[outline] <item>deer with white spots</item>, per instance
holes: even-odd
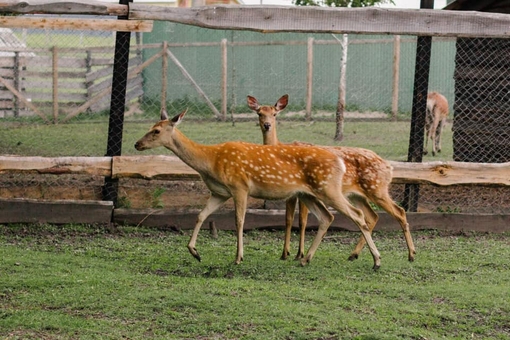
[[[301,264],[305,265],[310,262],[333,220],[333,216],[321,201],[348,217],[358,226],[365,238],[373,257],[375,270],[380,267],[380,255],[371,237],[370,230],[364,220],[362,211],[352,206],[342,193],[342,179],[346,169],[344,161],[337,155],[323,148],[299,145],[260,145],[241,142],[229,142],[212,145],[205,145],[194,142],[177,129],[187,110],[170,119],[163,109],[160,121],[153,126],[143,137],[136,142],[135,148],[140,151],[162,146],[170,150],[185,163],[198,172],[210,191],[210,196],[204,209],[199,213],[188,247],[191,254],[200,262],[201,258],[196,248],[196,242],[200,228],[208,216],[215,211],[226,201],[232,197],[234,201],[237,238],[237,253],[235,263],[239,264],[243,259],[243,227],[248,197],[274,200],[290,198],[296,196],[317,218],[319,222],[318,232]]]
[[[425,156],[428,152],[428,140],[432,140],[432,155],[435,156],[437,152],[441,152],[441,143],[442,133],[449,111],[448,101],[443,95],[437,92],[430,92],[427,96],[425,130],[425,145],[423,153]]]
[[[366,149],[350,147],[341,147],[323,146],[329,151],[335,154],[344,161],[347,170],[342,178],[341,190],[344,195],[348,195],[353,205],[362,210],[366,224],[371,234],[378,220],[378,216],[369,204],[371,202],[382,208],[399,222],[402,228],[408,249],[408,261],[414,261],[415,249],[406,217],[405,210],[398,206],[391,198],[389,194],[389,188],[392,178],[392,166],[372,151]],[[263,136],[263,144],[268,145],[284,145],[278,140],[276,130],[276,116],[288,105],[288,95],[283,95],[274,106],[268,105],[259,105],[257,99],[251,96],[247,96],[247,102],[249,107],[256,112],[259,118],[259,123]],[[286,201],[286,222],[284,246],[281,258],[286,260],[290,251],[290,245],[291,231],[298,198],[292,197]],[[304,257],[304,242],[308,211],[307,207],[299,200],[299,218],[300,240],[296,260]],[[363,235],[349,257],[349,260],[357,259],[365,244],[365,238]],[[312,145],[296,142],[290,145]]]

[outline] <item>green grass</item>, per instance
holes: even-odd
[[[96,121],[55,125],[37,124],[21,124],[5,122],[0,128],[2,136],[0,143],[0,154],[15,154],[29,156],[103,156],[106,150],[108,123],[106,118]],[[345,139],[341,142],[334,142],[335,126],[333,122],[281,121],[278,127],[278,137],[283,142],[301,141],[324,145],[336,145],[364,147],[375,151],[384,158],[403,161],[407,159],[410,123],[406,121],[394,122],[345,122]],[[211,144],[234,140],[241,140],[256,143],[262,143],[261,133],[254,117],[253,122],[238,122],[234,124],[227,122],[200,122],[190,119],[184,120],[179,127],[186,135],[197,142]],[[133,146],[137,139],[144,135],[156,120],[141,122],[128,121],[124,125],[122,155],[163,154],[171,153],[161,148],[140,153],[135,150]],[[448,125],[443,134],[443,152],[434,158],[430,154],[424,157],[424,161],[441,160],[452,160],[452,129]]]
[[[189,232],[179,233],[145,228],[84,226],[13,225],[0,227],[0,337],[7,339],[122,339],[443,339],[510,339],[510,295],[508,291],[510,235],[471,234],[441,235],[436,232],[413,232],[418,253],[415,263],[408,263],[402,233],[375,233],[374,238],[383,256],[382,267],[377,273],[372,270],[372,260],[367,250],[354,263],[346,260],[358,237],[358,233],[330,232],[309,267],[301,267],[294,261],[279,261],[283,232],[252,231],[245,235],[245,262],[234,266],[235,238],[232,232],[219,232],[219,239],[212,239],[206,230],[201,233],[197,244],[203,262],[194,260],[185,247],[189,239]]]

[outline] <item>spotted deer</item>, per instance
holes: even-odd
[[[301,261],[302,266],[310,262],[333,220],[333,216],[322,202],[332,207],[349,218],[358,226],[366,240],[373,257],[374,269],[380,268],[380,255],[372,239],[369,228],[365,222],[362,211],[352,206],[342,194],[342,181],[346,168],[344,161],[336,154],[319,147],[296,145],[261,145],[242,142],[229,142],[212,145],[205,145],[194,142],[177,129],[177,125],[183,120],[186,110],[170,119],[163,109],[160,120],[135,144],[135,148],[140,151],[162,146],[170,150],[185,163],[198,172],[210,191],[210,196],[203,210],[199,214],[188,247],[191,254],[200,262],[201,258],[196,248],[198,234],[205,219],[232,197],[234,201],[237,239],[237,253],[235,263],[239,264],[243,259],[243,228],[248,197],[273,200],[280,199],[288,199],[295,196],[316,216],[319,222],[318,231],[306,255]]]
[[[333,147],[325,146],[324,148],[335,154],[344,161],[347,170],[342,178],[341,190],[344,195],[348,195],[352,204],[363,212],[365,222],[371,234],[378,220],[378,216],[369,204],[371,202],[382,208],[399,222],[402,228],[408,249],[408,261],[414,261],[415,249],[404,209],[398,206],[391,198],[389,194],[389,188],[392,178],[392,166],[372,151],[366,149],[350,147]],[[277,139],[276,124],[276,116],[288,105],[288,95],[283,95],[274,106],[266,105],[260,106],[256,98],[247,95],[248,106],[258,114],[264,145],[284,145]],[[285,259],[289,256],[291,232],[298,198],[292,197],[286,201],[286,222],[284,246],[281,258]],[[299,220],[300,240],[296,260],[304,257],[304,242],[308,211],[306,206],[299,201]],[[365,244],[365,238],[361,237],[353,252],[349,255],[349,260],[356,260]],[[291,145],[300,145],[305,143],[295,143]]]
[[[427,96],[425,129],[425,145],[423,153],[425,156],[428,152],[428,140],[432,140],[432,155],[435,156],[437,152],[441,152],[441,145],[442,131],[449,113],[449,108],[447,99],[441,94],[437,92],[430,92]]]

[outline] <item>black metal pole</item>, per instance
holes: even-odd
[[[417,43],[413,95],[412,114],[409,145],[407,162],[422,162],[423,149],[424,143],[424,134],[426,111],[426,104],[428,89],[432,41],[432,36],[418,36]],[[420,186],[416,184],[406,184],[405,188],[403,204],[404,209],[412,212],[416,212],[418,207],[419,193]],[[433,9],[434,4],[434,0],[421,0],[420,4],[420,8],[425,9]]]
[[[124,116],[126,95],[129,53],[131,32],[116,32],[116,38],[114,60],[114,65],[112,79],[112,87],[108,133],[108,138],[106,156],[120,156],[122,149],[122,140]],[[118,194],[118,180],[110,177],[106,177],[102,192],[103,200],[113,201],[116,207]],[[133,0],[120,0],[119,4],[127,5]],[[118,20],[127,20],[128,16],[119,16]]]

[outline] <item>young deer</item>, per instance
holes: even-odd
[[[414,261],[415,249],[404,209],[395,204],[389,194],[389,187],[392,177],[392,166],[372,151],[366,149],[350,147],[322,147],[334,153],[345,162],[346,172],[342,179],[342,193],[349,196],[352,204],[363,211],[365,222],[371,233],[378,220],[378,216],[371,207],[369,201],[379,206],[396,219],[401,225],[408,248],[408,261]],[[284,145],[277,139],[276,126],[276,115],[288,105],[288,95],[284,95],[272,106],[268,105],[260,106],[256,98],[251,96],[247,97],[248,106],[258,114],[260,127],[263,135],[263,141],[265,145]],[[284,247],[281,258],[285,259],[289,256],[291,231],[297,200],[296,196],[286,200],[286,223]],[[299,217],[300,239],[299,247],[296,259],[302,258],[304,254],[304,242],[308,211],[305,205],[299,202]],[[365,243],[365,238],[361,237],[356,247],[349,257],[349,260],[357,259]],[[304,143],[294,143],[294,145]]]
[[[168,148],[185,163],[199,173],[211,193],[205,207],[199,214],[188,247],[191,254],[200,261],[200,256],[195,246],[199,231],[205,219],[231,197],[234,199],[237,237],[237,254],[235,263],[239,264],[243,259],[243,227],[248,196],[264,199],[287,199],[296,195],[317,218],[319,222],[318,232],[309,249],[306,257],[301,260],[302,265],[309,264],[334,217],[321,201],[347,216],[359,227],[365,238],[373,257],[375,270],[380,267],[380,255],[371,237],[370,230],[364,221],[362,211],[352,206],[342,194],[342,177],[346,171],[343,159],[323,148],[297,145],[266,146],[241,142],[230,142],[213,145],[201,145],[189,139],[176,128],[185,115],[186,110],[170,120],[163,109],[160,121],[153,126],[148,133],[136,142],[135,148],[140,151],[161,146]]]
[[[428,140],[432,139],[432,155],[435,156],[436,152],[441,152],[441,141],[442,131],[446,121],[449,111],[448,101],[443,95],[437,92],[430,92],[427,96],[426,114],[425,131],[425,147],[423,153],[425,156],[428,152]]]

